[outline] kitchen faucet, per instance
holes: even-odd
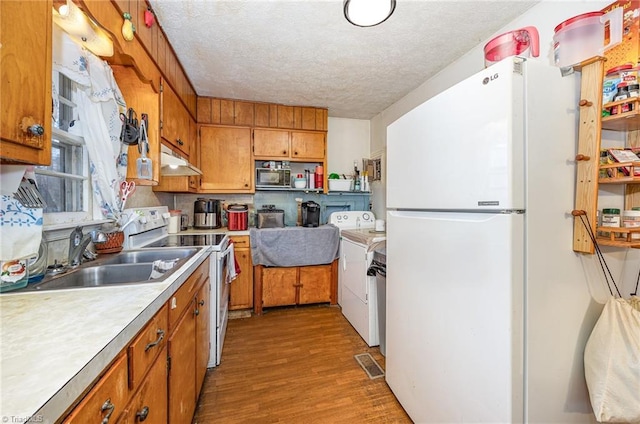
[[[75,268],[82,263],[82,258],[90,241],[97,242],[103,242],[107,240],[106,236],[103,232],[95,230],[83,235],[82,227],[78,226],[70,233],[69,252],[68,263],[69,267]],[[94,253],[91,259],[95,259],[96,255]]]

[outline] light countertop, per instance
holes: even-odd
[[[10,293],[0,294],[0,405],[0,416],[10,422],[25,422],[29,416],[33,422],[54,423],[112,361],[194,271],[209,255],[209,249],[202,249],[176,272],[160,283],[145,283],[134,285],[61,290],[44,292]]]
[[[386,242],[386,234],[383,230],[382,232],[376,231],[372,228],[366,228],[352,229],[350,228],[341,230],[341,237],[363,245],[367,246],[369,251],[373,250]]]

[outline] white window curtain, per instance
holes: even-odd
[[[76,93],[75,101],[78,107],[78,122],[74,124],[80,126],[80,133],[84,138],[90,162],[90,171],[94,197],[95,201],[105,218],[118,220],[121,214],[120,183],[126,179],[127,155],[128,146],[120,142],[119,138],[122,126],[119,113],[126,113],[126,105],[108,64],[87,50],[76,44],[61,30],[54,24],[53,51],[53,64],[54,68],[76,82],[80,88]]]

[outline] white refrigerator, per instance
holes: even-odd
[[[545,315],[545,305],[554,294],[554,288],[573,278],[577,260],[571,248],[573,221],[569,214],[573,206],[574,164],[576,132],[576,79],[562,78],[558,69],[540,62],[510,57],[470,77],[423,103],[387,127],[387,336],[386,381],[402,405],[415,423],[442,423],[465,422],[502,423],[562,421],[562,410],[552,419],[541,409],[557,407],[536,390],[544,389],[545,379],[553,379],[554,367],[572,366],[574,345],[560,347],[558,353],[547,342],[564,338],[562,318]],[[573,308],[568,301],[566,315],[584,317],[584,304]],[[556,384],[566,385],[564,371],[558,371]],[[534,382],[540,372],[542,383],[536,388]],[[573,369],[567,379],[579,379]],[[563,356],[556,362],[555,354]]]

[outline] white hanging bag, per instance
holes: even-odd
[[[633,423],[640,423],[640,297],[633,296],[628,300],[612,297],[606,304],[586,344],[584,357],[585,375],[593,411],[598,422]]]

